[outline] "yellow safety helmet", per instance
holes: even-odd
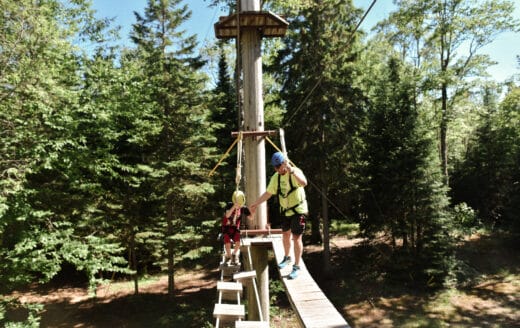
[[[235,190],[232,196],[232,202],[241,206],[244,206],[246,201],[245,199],[245,195],[242,191],[238,190]]]

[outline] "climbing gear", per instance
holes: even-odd
[[[288,192],[284,194],[282,194],[280,186],[281,179],[281,175],[279,173],[278,176],[278,182],[277,193],[278,197],[284,198],[284,199],[288,198],[290,194],[298,189],[298,187],[294,185],[292,180],[292,176],[289,176],[289,184],[290,188]],[[298,212],[294,211],[297,207],[305,201],[305,198],[300,201],[300,202],[293,206],[288,208],[284,208],[280,206],[280,213],[283,217],[288,212],[292,210],[296,213]],[[297,213],[300,214],[302,213]]]
[[[278,264],[278,267],[281,269],[288,265],[291,261],[291,257],[289,256],[284,256],[283,260]]]
[[[298,276],[298,272],[300,269],[300,267],[296,265],[293,265],[292,271],[291,272],[288,277],[290,279],[294,279]]]
[[[279,166],[284,163],[285,159],[285,157],[283,153],[281,152],[277,152],[275,153],[274,153],[271,159],[271,164],[275,167]]]
[[[238,190],[233,191],[232,200],[233,203],[238,205],[241,207],[245,205],[245,195],[242,191]]]

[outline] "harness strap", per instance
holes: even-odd
[[[281,176],[282,175],[278,174],[278,180],[277,193],[278,197],[280,197],[287,198],[292,192],[296,191],[298,187],[295,187],[292,181],[292,177],[290,175],[289,177],[289,181],[290,189],[284,196],[281,192],[280,184],[281,180]],[[283,208],[280,204],[280,213],[284,215],[285,215],[285,213],[290,211],[293,210],[293,211],[298,214],[302,214],[296,212],[295,209],[302,204],[305,200],[306,199],[303,199],[297,204],[293,206],[288,208]]]

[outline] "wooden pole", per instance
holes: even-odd
[[[244,131],[264,131],[264,112],[263,105],[261,41],[262,37],[256,28],[241,28],[239,39],[241,43],[239,46],[243,71],[243,83]],[[254,201],[265,191],[266,183],[265,152],[265,144],[263,139],[246,138],[244,143],[245,163],[245,174],[246,198],[250,201]],[[253,251],[253,266],[257,273],[260,301],[264,320],[269,321],[269,281],[267,265],[267,250],[259,250]],[[257,208],[253,226],[247,227],[251,229],[264,229],[267,222],[267,206],[265,202]],[[260,0],[241,0],[240,11],[260,11]],[[258,320],[260,316],[255,306],[249,306],[250,320]],[[248,293],[250,305],[257,304],[253,293]]]

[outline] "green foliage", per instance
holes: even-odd
[[[439,128],[440,157],[446,185],[449,181],[449,172],[452,168],[451,159],[459,156],[452,151],[457,148],[458,141],[449,140],[452,135],[453,119],[458,115],[456,105],[475,85],[479,81],[475,77],[486,76],[485,70],[492,64],[488,57],[478,53],[485,46],[491,43],[499,33],[518,30],[519,23],[512,18],[514,3],[510,1],[497,0],[489,1],[476,1],[462,0],[437,1],[427,0],[415,1],[403,0],[396,2],[398,9],[386,20],[379,25],[379,30],[383,33],[384,37],[397,51],[401,57],[414,65],[422,77],[418,86],[423,93],[436,99],[437,120]]]
[[[343,212],[351,213],[356,196],[353,192],[354,179],[352,167],[357,165],[360,153],[361,141],[358,136],[364,127],[365,117],[365,98],[360,89],[354,85],[355,76],[359,73],[356,61],[358,55],[355,35],[351,38],[351,33],[361,14],[349,1],[311,1],[309,6],[305,6],[297,13],[289,12],[293,18],[290,22],[288,34],[284,39],[284,48],[279,51],[271,67],[266,68],[281,85],[280,104],[285,110],[284,118],[281,123],[285,130],[287,147],[291,160],[304,170],[313,189],[306,192],[312,217],[321,217],[323,212],[321,192],[325,195],[338,194],[335,202]]]
[[[100,273],[107,272],[132,273],[126,267],[126,260],[120,256],[122,249],[118,244],[92,235],[84,237],[77,235],[70,223],[58,223],[52,225],[48,231],[34,231],[26,232],[26,236],[13,246],[12,250],[6,250],[3,255],[4,261],[0,264],[1,268],[0,280],[4,282],[3,289],[7,290],[37,279],[42,283],[48,282],[59,272],[63,263],[73,264],[78,270],[86,273],[89,280],[90,287],[95,288]]]
[[[467,235],[471,235],[480,225],[477,214],[476,214],[475,210],[470,207],[465,203],[460,203],[453,206],[452,214],[454,221],[454,226],[459,229],[462,234]]]
[[[422,122],[413,97],[414,93],[413,76],[404,64],[396,58],[391,57],[385,69],[381,71],[374,87],[369,125],[367,130],[365,159],[366,165],[363,200],[363,212],[367,215],[362,217],[360,228],[364,236],[372,236],[381,231],[389,232],[394,248],[390,271],[398,275],[405,273],[412,276],[414,281],[434,286],[442,284],[454,263],[451,247],[453,243],[449,235],[450,225],[450,218],[447,211],[448,201],[446,190],[442,185],[438,163],[436,159],[436,149],[431,135],[426,132],[426,125]]]
[[[519,166],[520,122],[519,108],[520,98],[518,88],[512,88],[498,107],[487,107],[487,112],[483,113],[481,122],[469,144],[467,156],[457,169],[454,180],[454,196],[457,200],[466,202],[478,211],[479,216],[483,223],[493,228],[501,228],[517,230],[519,225],[519,219],[517,210],[519,206],[518,189]]]
[[[26,303],[22,303],[17,300],[5,298],[6,299],[0,299],[0,326],[7,328],[36,328],[40,327],[40,319],[39,314],[43,309],[43,305],[38,304]],[[10,318],[8,313],[15,314],[13,313],[20,314],[15,318]]]

